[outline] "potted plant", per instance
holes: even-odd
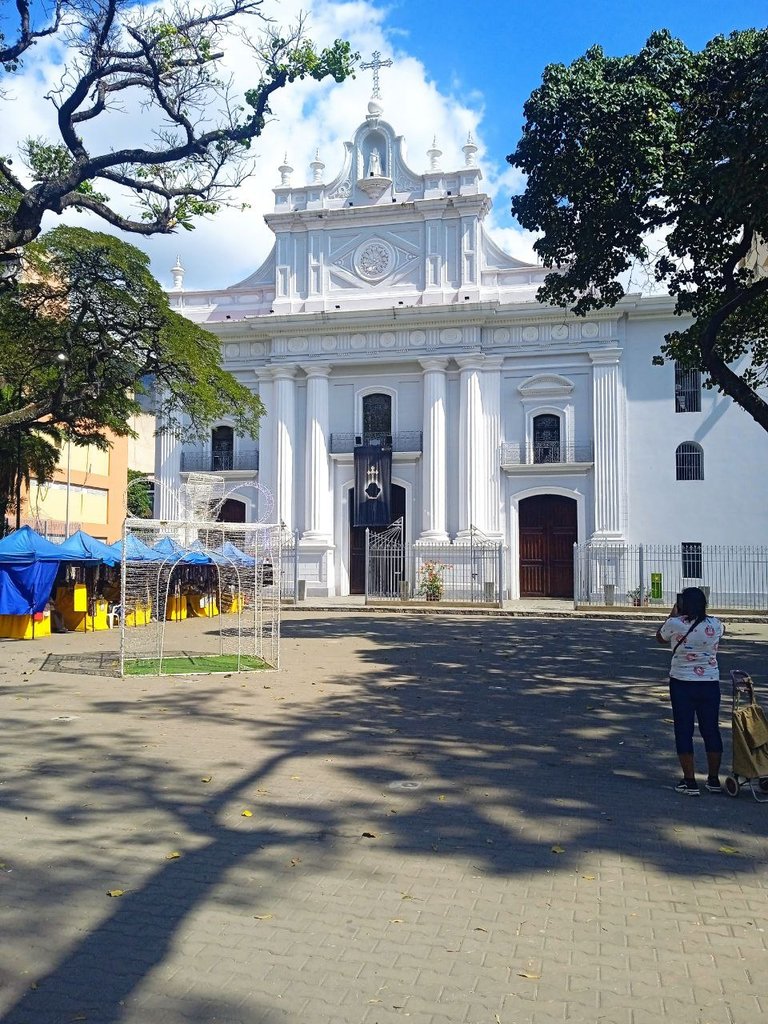
[[[444,572],[450,568],[447,564],[431,561],[425,561],[418,568],[418,578],[417,595],[423,595],[426,601],[438,601],[442,598],[444,587]]]
[[[650,597],[650,592],[648,588],[642,588],[638,586],[632,589],[627,592],[627,598],[631,601],[632,605],[638,607],[648,605]]]

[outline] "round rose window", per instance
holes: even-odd
[[[369,280],[377,280],[386,276],[392,269],[394,265],[394,252],[389,244],[381,240],[375,240],[366,243],[358,249],[355,259],[355,265],[358,272],[361,276]]]

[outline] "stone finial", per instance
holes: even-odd
[[[440,171],[439,163],[439,159],[443,152],[437,147],[436,140],[436,135],[433,139],[432,147],[427,152],[430,162],[430,171]]]
[[[291,175],[294,169],[288,163],[287,152],[284,157],[284,162],[277,168],[281,176],[281,181],[280,183],[283,187],[291,185]]]
[[[314,183],[322,183],[322,173],[326,166],[319,156],[319,149],[317,149],[314,160],[309,164],[312,171]]]
[[[476,155],[478,148],[473,140],[472,133],[468,132],[467,142],[462,149],[465,156],[465,167],[476,167]]]
[[[183,289],[184,268],[181,264],[180,255],[177,256],[175,265],[170,269],[173,277],[173,290],[178,291]]]

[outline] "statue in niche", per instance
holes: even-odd
[[[369,158],[368,171],[368,177],[379,177],[383,174],[380,154],[378,148],[374,147],[371,151]]]

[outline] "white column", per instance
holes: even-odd
[[[460,541],[469,538],[470,526],[482,528],[485,522],[486,475],[484,471],[484,454],[485,450],[482,397],[482,381],[483,355],[478,353],[459,357],[456,360],[460,368],[459,456],[459,531],[456,539]]]
[[[309,364],[303,368],[307,374],[305,482],[305,508],[303,540],[330,544],[333,526],[333,508],[328,444],[329,406],[329,375],[332,368],[327,364]]]
[[[177,434],[169,429],[163,429],[162,418],[155,441],[155,460],[154,517],[163,520],[177,520],[179,516],[178,494],[181,483],[180,477],[182,444]]]
[[[419,540],[431,543],[447,542],[449,538],[446,531],[447,511],[446,442],[446,376],[447,358],[430,358],[419,360],[424,370],[423,383],[423,448],[422,471],[422,530]]]
[[[625,395],[621,373],[619,348],[589,352],[593,367],[593,432],[594,454],[594,537],[605,540],[623,541],[626,508],[625,437]]]
[[[282,521],[289,530],[294,529],[294,470],[295,398],[295,385],[294,378],[297,368],[293,365],[285,365],[272,368],[273,386],[274,425],[273,448],[275,463],[275,505],[277,522]]]
[[[486,479],[485,510],[485,521],[477,524],[491,537],[501,539],[501,513],[502,509],[500,452],[501,434],[501,369],[504,357],[485,357],[482,387],[485,450],[484,454]]]

